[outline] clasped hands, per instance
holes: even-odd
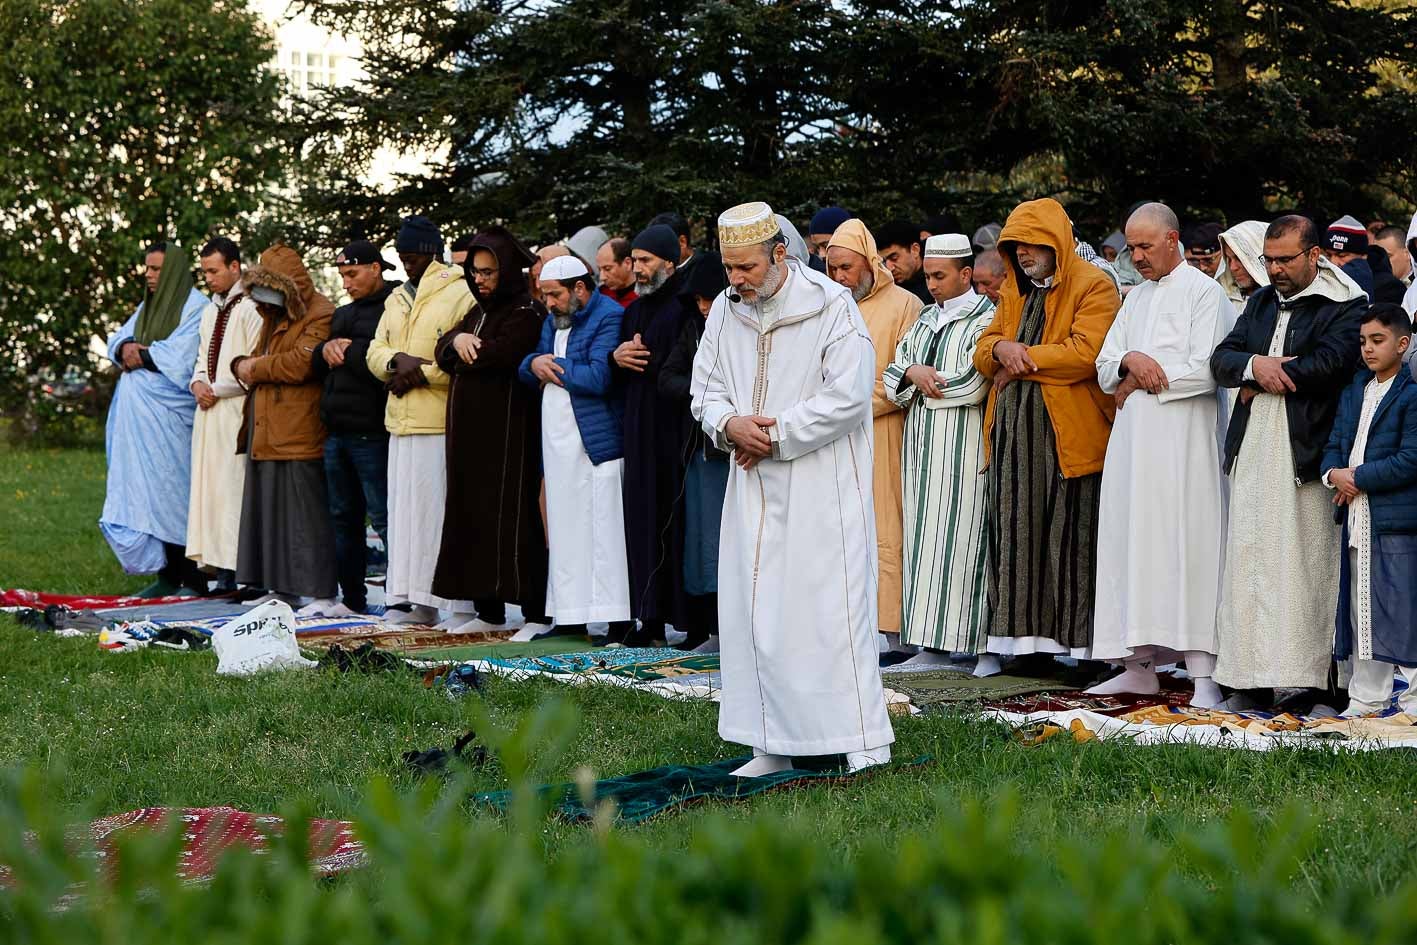
[[[391,359],[391,377],[385,386],[387,390],[396,397],[402,397],[415,388],[428,385],[428,379],[422,370],[422,366],[431,363],[428,359],[420,358],[400,352]]]
[[[1169,379],[1160,365],[1156,360],[1138,350],[1127,353],[1121,360],[1121,366],[1125,369],[1126,373],[1114,393],[1115,406],[1119,410],[1123,409],[1126,400],[1139,389],[1152,394],[1158,394],[1169,389]]]
[[[735,416],[728,421],[724,429],[725,436],[734,448],[734,462],[746,471],[756,466],[761,460],[770,457],[772,450],[772,439],[767,431],[777,423],[774,418],[755,416]]]
[[[1350,504],[1362,492],[1356,485],[1354,467],[1329,470],[1328,481],[1335,491],[1332,501],[1336,505],[1342,506]]]

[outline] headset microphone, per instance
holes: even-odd
[[[727,294],[728,299],[735,304],[741,303],[742,297],[731,289],[730,289]]]

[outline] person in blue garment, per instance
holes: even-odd
[[[98,525],[126,573],[158,575],[155,582],[139,594],[148,597],[206,590],[206,580],[185,552],[189,498],[192,430],[197,403],[189,387],[199,346],[201,315],[209,300],[195,288],[191,260],[177,244],[154,243],[145,252],[146,295],[142,304],[108,341],[107,355],[122,371],[110,407],[106,429],[107,478],[105,504]]]

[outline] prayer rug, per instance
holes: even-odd
[[[182,849],[178,863],[178,877],[190,882],[203,882],[212,878],[221,854],[238,847],[260,854],[267,853],[270,838],[281,835],[285,828],[285,821],[279,816],[254,814],[227,807],[210,808],[146,808],[96,820],[89,826],[88,833],[101,862],[103,876],[110,881],[119,865],[114,840],[126,834],[157,831],[176,821],[182,831]],[[309,822],[309,854],[313,874],[320,876],[329,876],[365,865],[365,853],[351,822],[315,819]],[[8,869],[0,865],[0,887],[10,885],[13,879]]]
[[[521,657],[472,660],[469,664],[481,672],[518,680],[542,677],[570,684],[601,683],[639,688],[669,698],[706,699],[717,700],[721,687],[718,654],[690,654],[670,648],[618,648]]]
[[[967,671],[948,669],[899,673],[882,672],[883,683],[890,688],[909,697],[914,704],[921,708],[949,703],[984,702],[1043,692],[1056,692],[1072,690],[1076,687],[1054,680],[1003,675],[977,678]]]
[[[176,604],[191,603],[195,600],[212,600],[212,598],[199,599],[188,596],[175,596],[149,599],[129,596],[79,595],[64,595],[18,589],[0,589],[0,608],[31,608],[41,610],[50,605],[57,604],[73,610],[99,610],[129,607],[164,607]]]
[[[577,784],[547,785],[538,790],[553,803],[553,813],[570,823],[591,821],[602,804],[611,803],[615,820],[628,824],[637,824],[666,812],[694,803],[712,800],[735,801],[791,786],[852,779],[882,769],[873,768],[855,775],[846,772],[838,755],[822,759],[802,759],[803,762],[826,762],[822,767],[799,768],[755,778],[736,778],[730,772],[750,761],[750,756],[693,766],[670,765],[621,777],[600,780],[583,787]],[[512,799],[512,791],[499,791],[474,795],[474,801],[505,811]]]

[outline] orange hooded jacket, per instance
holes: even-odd
[[[1102,270],[1075,255],[1071,221],[1058,201],[1047,198],[1022,203],[1010,214],[999,239],[998,249],[1009,263],[993,321],[981,337],[974,355],[974,365],[985,377],[993,378],[1000,367],[992,355],[997,342],[1017,340],[1026,296],[1021,290],[1027,279],[1014,258],[1014,244],[1048,245],[1056,253],[1057,265],[1052,288],[1047,294],[1041,344],[1029,346],[1029,356],[1039,369],[1018,382],[1040,383],[1049,419],[1054,430],[1059,468],[1066,479],[1101,472],[1115,410],[1113,398],[1103,393],[1097,382],[1095,360],[1122,303],[1112,281]],[[986,457],[989,447],[998,393],[990,390],[985,417]]]

